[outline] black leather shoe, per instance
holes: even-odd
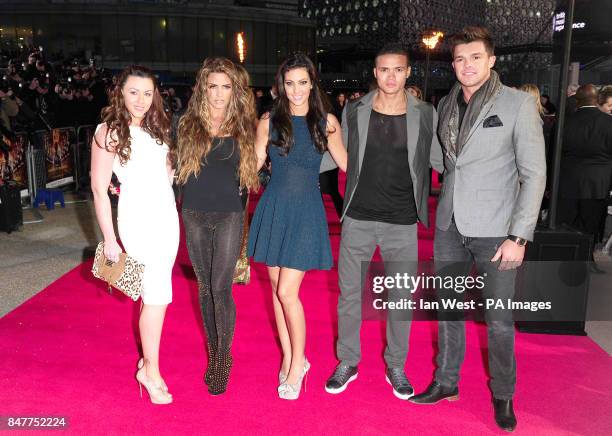
[[[494,408],[495,420],[498,426],[502,429],[506,431],[511,432],[516,428],[517,422],[516,417],[513,410],[513,404],[512,400],[503,400],[494,398],[493,401]]]
[[[341,363],[337,367],[331,377],[327,381],[325,387],[326,392],[333,394],[337,394],[343,392],[346,388],[348,384],[356,379],[358,374],[357,367],[345,365]]]
[[[420,394],[414,396],[409,399],[409,401],[418,404],[435,404],[442,400],[446,399],[448,401],[455,401],[459,399],[458,388],[451,389],[445,388],[435,381],[433,381],[429,386],[426,391]]]

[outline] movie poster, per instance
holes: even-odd
[[[0,152],[0,176],[5,182],[11,180],[16,182],[19,189],[27,189],[28,183],[27,177],[26,154],[27,140],[25,135],[17,135],[13,140],[5,136],[1,136],[2,142]]]
[[[43,142],[46,155],[47,177],[47,187],[51,188],[71,183],[74,181],[74,174],[73,161],[70,144],[70,130],[54,129],[51,133],[44,136]]]

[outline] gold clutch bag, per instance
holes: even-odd
[[[234,272],[233,283],[247,285],[250,281],[250,263],[247,255],[248,235],[249,228],[248,217],[248,197],[247,199],[245,209],[241,246],[239,258],[238,258]]]
[[[113,262],[107,259],[104,255],[104,243],[100,242],[97,247],[91,273],[97,278],[106,281],[111,292],[111,285],[136,302],[141,295],[143,287],[144,265],[125,253],[121,253],[118,262]]]

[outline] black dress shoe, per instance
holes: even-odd
[[[416,395],[409,399],[409,401],[418,404],[433,404],[437,403],[442,400],[446,399],[448,401],[455,401],[459,399],[458,388],[450,389],[444,387],[435,381],[433,381],[429,386],[426,391],[420,394]]]
[[[495,421],[500,428],[506,431],[511,432],[516,428],[517,422],[516,417],[513,410],[513,404],[512,400],[503,400],[494,398],[493,401],[495,417]]]

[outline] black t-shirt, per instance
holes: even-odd
[[[413,187],[408,159],[406,115],[385,115],[372,110],[370,118],[366,149],[357,187],[347,213],[353,219],[408,225],[416,223],[418,218],[414,196]]]
[[[466,103],[464,97],[463,92],[459,92],[457,97],[459,121],[459,127],[460,129],[466,112],[467,111],[468,103]]]
[[[239,147],[235,140],[229,136],[220,138],[214,137],[212,146],[206,158],[202,158],[200,174],[196,177],[192,174],[183,187],[183,209],[188,209],[206,212],[233,212],[242,211],[244,207],[239,187],[238,169],[240,160]]]

